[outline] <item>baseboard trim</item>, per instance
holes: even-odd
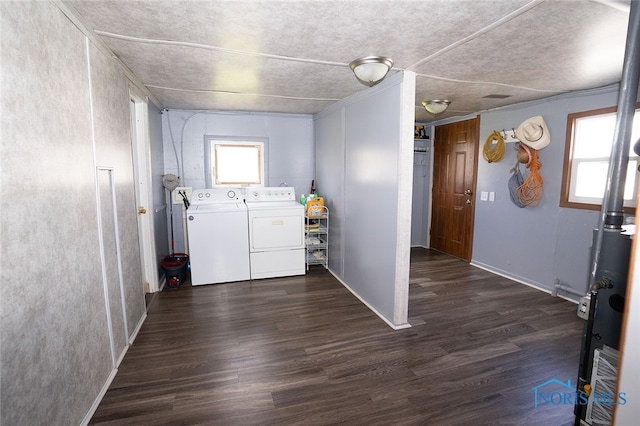
[[[541,284],[535,283],[528,281],[523,278],[513,275],[506,271],[501,270],[485,264],[472,260],[470,263],[471,265],[495,274],[511,280],[528,286],[544,292],[550,294],[552,290],[544,288]]]
[[[97,397],[87,413],[80,424],[82,426],[88,425],[92,418],[105,395],[116,376],[118,369],[114,368],[109,375],[106,381]]]
[[[507,272],[482,263],[472,260],[470,263],[471,265],[495,274],[511,280],[516,282],[533,288],[540,291],[544,292],[553,296],[552,290],[546,288],[537,283],[533,283],[517,276],[515,276]],[[558,297],[578,305],[578,301],[569,298],[559,294],[554,297]]]
[[[158,296],[158,295],[164,288],[166,284],[166,275],[162,275],[159,282],[159,288],[157,292],[151,293],[150,299],[149,302],[146,307],[146,312],[148,312]]]
[[[578,300],[574,300],[563,295],[558,294],[554,297],[558,297],[573,303],[577,305],[581,302]]]
[[[348,285],[330,269],[327,270],[348,290],[359,300],[373,312],[381,319],[390,327],[394,330],[399,330],[409,328],[412,326],[408,323],[397,325],[394,324],[390,321],[365,300]]]
[[[159,289],[158,292],[162,291],[165,286],[167,281],[166,274],[164,275],[162,275],[159,285]]]
[[[136,338],[139,332],[147,317],[147,313],[146,310],[140,319],[136,327],[132,333],[129,339],[129,345],[132,345]]]
[[[136,327],[130,336],[127,346],[123,350],[118,359],[116,364],[116,368],[112,369],[107,379],[98,395],[94,401],[94,402],[80,424],[84,426],[88,425],[113,381],[117,374],[118,368],[132,344],[135,340],[139,332],[147,317],[146,311],[141,317]]]

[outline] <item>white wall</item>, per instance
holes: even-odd
[[[618,366],[620,378],[617,387],[617,394],[625,392],[626,404],[615,406],[615,420],[614,425],[619,426],[632,425],[638,423],[638,413],[640,413],[640,389],[638,385],[640,381],[640,365],[638,361],[640,357],[640,340],[638,336],[640,332],[640,248],[636,237],[633,242],[632,255],[630,264],[629,283],[627,287],[627,293],[625,309],[624,327],[621,338],[621,355]]]
[[[395,73],[380,84],[339,102],[316,115],[316,173],[317,181],[327,199],[331,215],[329,241],[329,266],[332,272],[354,293],[392,326],[397,328],[407,326],[407,306],[411,210],[415,73]]]
[[[0,198],[1,221],[0,258],[2,275],[1,384],[0,423],[8,425],[62,425],[81,424],[116,370],[109,339],[113,336],[115,356],[122,354],[145,314],[145,309],[137,231],[129,113],[129,82],[111,58],[102,54],[53,2],[0,2],[2,122]],[[109,314],[113,328],[109,330]]]
[[[429,139],[417,140],[414,143],[415,147],[420,149],[414,153],[413,172],[412,220],[411,231],[411,246],[428,247],[429,239],[428,240],[429,228],[430,206],[432,163],[431,127],[426,127],[427,134],[431,137]],[[422,152],[423,148],[428,151]]]
[[[283,183],[295,188],[297,197],[303,193],[308,194],[314,174],[313,119],[310,115],[201,111],[191,111],[171,110],[163,113],[163,129],[165,173],[172,173],[181,177],[181,186],[189,186],[195,189],[205,188],[205,174],[204,161],[205,149],[204,136],[267,138],[265,165],[266,186],[278,186]],[[180,205],[174,205],[174,235],[177,252],[185,251]]]
[[[615,87],[554,97],[543,101],[528,103],[481,114],[479,156],[485,140],[492,131],[515,128],[526,119],[538,115],[543,116],[551,134],[551,144],[538,152],[541,165],[540,173],[544,181],[544,196],[539,206],[534,208],[519,208],[512,203],[509,197],[507,182],[511,175],[510,170],[516,162],[514,144],[508,144],[504,158],[500,162],[488,163],[479,157],[472,263],[487,269],[548,291],[552,291],[556,278],[582,293],[586,293],[589,274],[589,259],[593,228],[597,228],[598,212],[559,207],[567,120],[567,114],[617,105],[617,91]],[[480,191],[495,192],[495,202],[480,201]],[[524,177],[528,176],[528,169],[520,165]],[[577,299],[574,295],[565,294],[568,298]]]
[[[158,270],[157,277],[161,277],[165,274],[161,264],[163,259],[168,253],[167,247],[168,235],[166,192],[162,182],[162,177],[164,174],[164,160],[162,126],[162,113],[154,104],[148,104],[148,120],[150,132],[149,136],[151,141],[150,158],[152,181],[151,187],[153,202],[154,200],[153,209],[154,237],[156,252],[156,263]]]
[[[316,117],[315,126],[315,151],[316,159],[315,170],[317,183],[320,187],[322,193],[325,197],[325,202],[330,212],[330,242],[328,251],[329,255],[329,265],[333,273],[339,277],[344,276],[345,266],[345,222],[346,196],[344,188],[345,176],[345,148],[344,125],[344,111],[334,113]]]

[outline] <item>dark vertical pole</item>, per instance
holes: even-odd
[[[599,263],[604,229],[621,229],[623,218],[624,187],[627,168],[633,121],[638,90],[638,83],[640,75],[640,6],[637,1],[631,1],[624,62],[621,79],[615,128],[605,192],[598,227],[598,233],[593,254],[591,274],[591,285],[595,280],[596,272]]]
[[[611,170],[608,177],[611,181],[610,199],[607,207],[609,212],[622,212],[625,179],[626,175],[633,121],[636,105],[640,73],[640,6],[637,1],[632,1],[631,5],[624,63],[621,81],[614,137],[611,156]]]
[[[622,311],[599,315],[596,308],[600,289],[606,289],[601,296],[610,303],[617,296],[624,297],[626,287],[627,275],[628,263],[622,262],[612,262],[621,265],[606,269],[612,264],[611,257],[619,257],[617,250],[630,251],[623,248],[626,243],[630,244],[620,233],[623,221],[624,188],[626,177],[630,145],[640,74],[640,1],[631,1],[624,62],[618,99],[617,115],[604,198],[593,248],[591,274],[590,279],[591,307],[583,336],[577,391],[583,391],[583,385],[590,381],[594,346],[593,340],[596,328],[603,333],[608,345],[612,340],[619,339],[621,325]],[[585,407],[576,403],[574,412],[576,416],[574,425],[579,426],[586,413]],[[615,293],[613,298],[609,295],[609,291]],[[599,340],[604,337],[598,333]],[[612,342],[616,348],[618,342]],[[608,256],[602,257],[603,251]],[[605,279],[607,285],[602,286]]]

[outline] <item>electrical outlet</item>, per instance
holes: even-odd
[[[172,204],[183,204],[183,198],[180,192],[184,193],[187,198],[190,202],[192,194],[192,187],[178,187],[172,191],[171,194],[171,200]]]
[[[589,320],[589,315],[591,299],[591,295],[587,294],[580,299],[578,306],[577,315],[581,318],[585,320]]]

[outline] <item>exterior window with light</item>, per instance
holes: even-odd
[[[207,187],[232,186],[237,187],[264,186],[264,149],[265,145],[263,141],[224,140],[211,138],[205,138],[205,158],[206,180]]]
[[[616,120],[616,107],[582,112],[568,115],[563,177],[560,206],[564,207],[594,210],[600,210],[605,190]],[[640,115],[637,109],[634,118],[628,165],[624,189],[624,210],[628,213],[633,213],[636,207],[639,176],[638,169],[640,159],[633,151],[633,146],[640,136]]]

